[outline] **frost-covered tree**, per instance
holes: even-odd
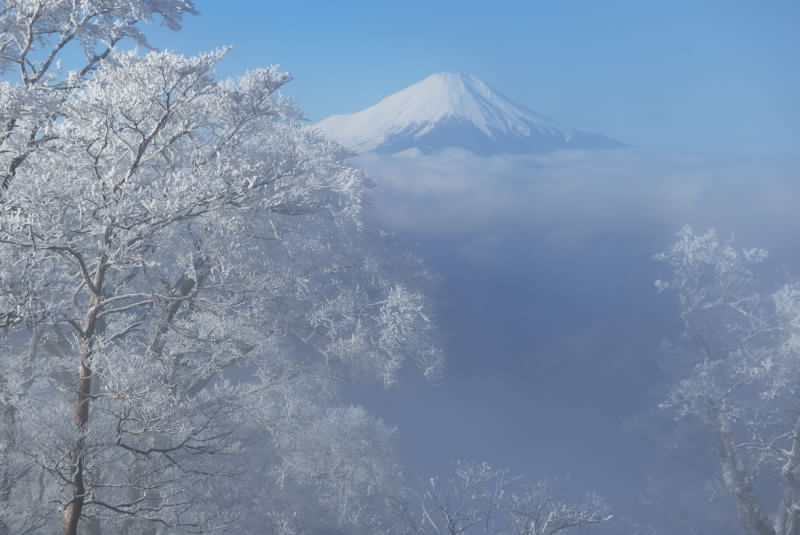
[[[60,118],[60,110],[71,92],[77,89],[125,38],[149,48],[147,40],[138,27],[140,22],[150,22],[157,17],[168,27],[177,30],[184,15],[196,13],[191,0],[11,0],[0,3],[0,72],[13,74],[17,80],[16,84],[7,81],[0,84],[0,153],[3,159],[0,169],[0,196],[8,191],[19,167],[49,141],[48,127]],[[65,73],[59,66],[65,51],[78,47],[85,59],[75,69]]]
[[[704,426],[716,446],[720,485],[733,500],[743,532],[755,535],[796,535],[800,533],[800,386],[800,284],[793,281],[772,290],[756,276],[756,266],[766,258],[765,250],[737,248],[733,242],[720,240],[714,231],[696,235],[690,227],[683,227],[671,249],[656,257],[672,268],[672,279],[656,282],[659,289],[673,291],[678,294],[684,328],[684,342],[669,352],[680,360],[681,376],[662,405],[679,417]]]
[[[557,533],[568,533],[597,524],[604,524],[612,519],[601,499],[590,493],[582,503],[572,503],[559,497],[559,490],[554,480],[544,480],[533,483],[526,482],[517,477],[510,477],[508,471],[494,468],[486,463],[476,463],[459,461],[451,477],[444,481],[437,478],[431,478],[418,501],[418,505],[401,508],[403,521],[401,532],[419,535],[497,535],[509,533],[515,535],[553,535]]]
[[[388,493],[398,470],[391,461],[390,430],[357,408],[337,405],[336,384],[347,378],[376,377],[390,385],[404,360],[414,359],[426,375],[434,376],[441,365],[424,299],[413,283],[414,264],[387,257],[380,237],[371,238],[360,222],[366,179],[345,163],[345,152],[302,124],[300,111],[278,91],[291,77],[272,67],[252,71],[235,80],[217,80],[212,72],[225,50],[189,57],[163,52],[118,49],[125,38],[146,44],[136,24],[157,17],[176,29],[183,14],[195,12],[189,0],[25,0],[0,4],[0,64],[8,76],[0,86],[0,288],[0,412],[4,421],[0,438],[0,533],[206,533],[218,530],[288,533],[313,532],[314,526],[379,523],[371,502]],[[79,45],[85,53],[85,65],[65,73],[58,60],[63,51]]]

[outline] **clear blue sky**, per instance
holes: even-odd
[[[296,76],[286,92],[295,97],[310,119],[318,120],[331,114],[354,112],[437,71],[471,72],[516,101],[568,125],[612,135],[630,144],[672,151],[794,156],[800,152],[800,1],[602,0],[501,1],[446,0],[285,2],[197,0],[201,16],[188,19],[182,32],[155,31],[152,41],[157,46],[190,53],[232,43],[236,46],[218,72],[227,76],[261,65],[278,63]]]

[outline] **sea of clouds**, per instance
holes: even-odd
[[[498,156],[485,159],[457,149],[430,156],[411,151],[391,156],[362,155],[355,161],[375,182],[373,214],[389,230],[443,238],[461,237],[473,245],[471,250],[504,242],[497,237],[511,232],[531,234],[565,248],[580,247],[599,234],[640,227],[665,229],[671,234],[687,223],[699,230],[715,227],[722,235],[733,235],[744,245],[784,248],[793,243],[800,224],[800,161],[775,160],[718,155],[710,156],[669,154],[644,149],[630,148],[596,152],[562,152],[539,156]]]

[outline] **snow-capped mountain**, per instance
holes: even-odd
[[[436,73],[399,92],[385,98],[371,107],[349,115],[333,115],[316,124],[321,131],[357,153],[370,152],[389,154],[415,148],[426,153],[432,153],[448,147],[462,148],[479,155],[510,154],[534,154],[566,149],[601,149],[623,147],[622,143],[603,135],[584,132],[565,126],[516,104],[488,86],[475,76],[455,73]]]

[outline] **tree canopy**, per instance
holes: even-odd
[[[190,57],[172,53],[120,48],[125,39],[148,45],[137,23],[157,19],[174,29],[194,9],[190,1],[7,1],[0,9],[0,62],[12,80],[0,83],[2,198],[0,208],[0,317],[3,325],[0,400],[4,423],[0,454],[0,533],[65,532],[137,533],[235,531],[312,532],[313,524],[370,526],[365,504],[387,492],[399,473],[390,454],[392,430],[362,411],[337,402],[337,385],[346,379],[375,377],[390,385],[405,360],[414,359],[426,376],[434,377],[442,364],[425,298],[414,283],[419,265],[399,253],[390,258],[381,238],[362,226],[362,211],[367,185],[364,175],[346,163],[347,153],[303,124],[301,112],[279,91],[291,78],[274,67],[253,70],[234,80],[218,80],[213,72],[225,49]],[[86,63],[76,70],[61,69],[58,57],[70,46],[81,46]]]

